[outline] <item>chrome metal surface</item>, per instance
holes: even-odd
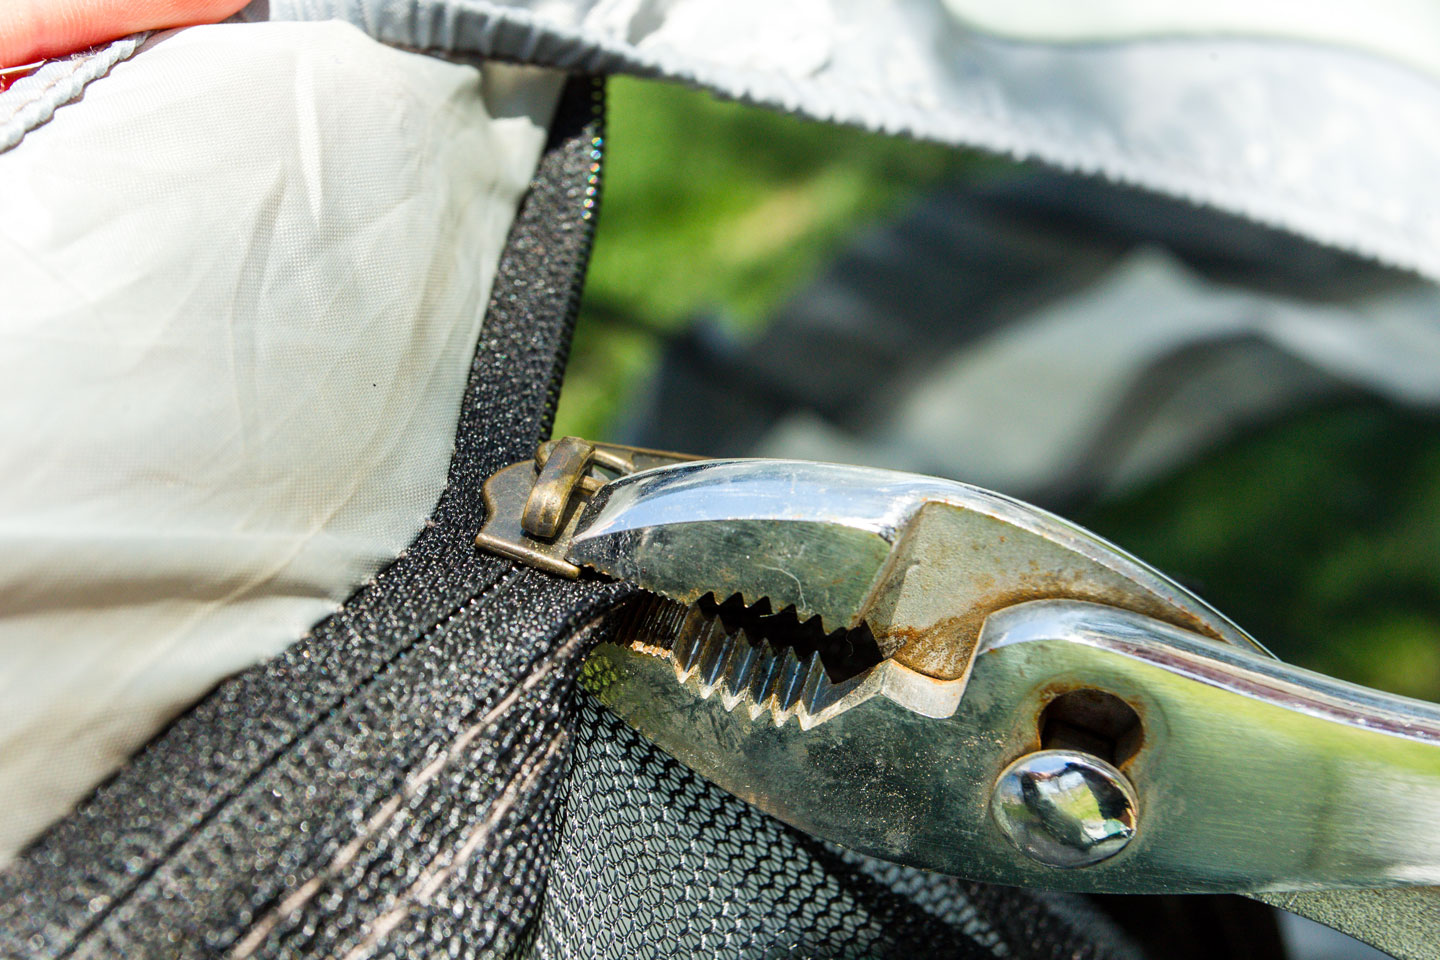
[[[1068,750],[1043,750],[1018,758],[1000,773],[991,796],[990,811],[1003,834],[1025,855],[1043,864],[1061,868],[1087,867],[1116,855],[1129,843],[1136,833],[1137,801],[1133,787],[1118,769],[1091,755]]]
[[[1386,952],[1399,960],[1440,960],[1440,887],[1410,887],[1379,890],[1322,890],[1293,892],[1251,893],[1251,897],[1327,925]]]
[[[567,559],[688,604],[710,593],[720,600],[737,593],[750,603],[766,598],[774,611],[793,606],[800,620],[819,615],[827,631],[868,624],[883,657],[938,680],[966,676],[983,621],[993,611],[1028,600],[1052,598],[1084,599],[1140,612],[1226,642],[1260,649],[1244,632],[1185,589],[1114,546],[1057,517],[1001,495],[959,483],[876,469],[784,460],[712,460],[644,471],[607,484],[591,501],[574,532]]]
[[[970,681],[949,717],[923,716],[889,697],[870,695],[804,730],[701,696],[698,676],[677,682],[673,659],[610,645],[597,649],[609,677],[600,698],[661,747],[706,777],[801,829],[876,856],[981,880],[1042,888],[1124,893],[1269,891],[1435,884],[1440,878],[1440,708],[1357,688],[1130,612],[1083,602],[1041,600],[997,612],[988,619]],[[1120,854],[1080,872],[1037,864],[1005,840],[989,811],[991,786],[1012,761],[1046,747],[1039,719],[1053,698],[1078,688],[1106,691],[1132,706],[1144,725],[1141,745],[1121,766],[1138,797],[1137,835]],[[889,660],[859,683],[879,683],[907,669]],[[937,683],[910,674],[911,684]]]

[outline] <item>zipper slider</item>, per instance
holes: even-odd
[[[566,559],[571,538],[585,506],[609,481],[652,468],[702,459],[691,455],[658,451],[617,444],[590,442],[574,436],[541,443],[534,458],[502,469],[488,479],[482,488],[487,517],[475,540],[477,547],[573,580],[579,576],[580,567]]]

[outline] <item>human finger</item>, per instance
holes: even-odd
[[[0,5],[0,67],[15,66],[62,55],[139,31],[218,21],[236,12],[246,4],[247,0],[8,0]]]

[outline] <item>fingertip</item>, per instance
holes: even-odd
[[[234,14],[245,6],[249,0],[79,0],[10,0],[0,5],[0,68],[17,66],[37,60],[61,56],[140,31],[216,22]]]

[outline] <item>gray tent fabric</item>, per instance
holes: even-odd
[[[478,55],[599,73],[628,73],[683,82],[749,103],[823,120],[1039,161],[1073,172],[1092,174],[1226,211],[1440,279],[1440,185],[1431,168],[1440,151],[1440,75],[1418,69],[1412,56],[1387,54],[1385,44],[1348,45],[1340,33],[1321,43],[1302,27],[1290,38],[1274,25],[1259,31],[1244,19],[1185,29],[1086,34],[1085,42],[1056,42],[995,35],[938,0],[707,3],[703,0],[555,0],[503,3],[486,0],[258,0],[247,13],[251,18],[348,20],[384,42],[447,54]],[[1433,33],[1431,20],[1387,3],[1375,7],[1373,36]]]
[[[1440,411],[1440,288],[1426,281],[1226,215],[1096,180],[1032,170],[946,189],[923,198],[899,221],[877,225],[855,241],[817,282],[796,296],[752,343],[726,336],[722,321],[703,324],[671,348],[632,425],[638,442],[674,449],[705,448],[724,456],[788,456],[867,464],[958,478],[1061,508],[1124,492],[1160,477],[1251,427],[1328,400],[1368,394],[1421,411]]]

